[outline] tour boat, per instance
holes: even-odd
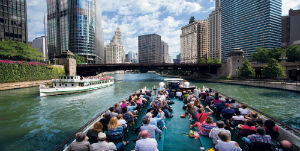
[[[114,84],[114,80],[113,77],[101,77],[95,76],[91,77],[71,76],[60,76],[60,78],[58,79],[53,79],[52,81],[52,85],[50,86],[40,85],[40,96],[58,95],[63,94],[77,93],[78,92],[89,91],[106,87],[110,86]]]
[[[170,90],[174,92],[179,91],[181,92],[190,90],[192,91],[197,87],[195,86],[190,86],[190,83],[186,80],[179,78],[168,78],[164,79],[164,81],[159,83],[160,88],[169,88]]]

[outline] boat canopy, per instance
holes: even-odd
[[[183,80],[184,79],[176,78],[168,78],[163,80],[166,82],[171,83],[173,83],[182,82]]]

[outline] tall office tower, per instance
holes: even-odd
[[[26,0],[0,0],[0,40],[3,39],[9,39],[22,42],[27,43],[28,38],[27,23],[27,7]]]
[[[96,42],[102,41],[97,39],[96,38],[96,31],[102,30],[101,26],[95,26],[97,24],[99,19],[98,15],[102,15],[96,9],[96,0],[47,0],[47,6],[48,14],[47,18],[48,22],[47,21],[48,42],[49,58],[53,59],[60,56],[63,52],[69,50],[76,54],[84,57],[87,63],[95,63],[97,58],[98,58],[96,50]]]
[[[128,61],[126,62],[134,63],[138,63],[138,53],[135,52],[129,51],[127,55],[128,55]]]
[[[107,64],[124,63],[124,48],[122,42],[122,35],[120,30],[118,26],[113,37],[109,45],[108,45],[104,48],[105,52],[105,63]]]
[[[47,42],[47,38],[44,36],[40,36],[42,37],[38,37],[33,40],[31,44],[31,47],[35,48],[43,54],[44,58],[43,60],[46,61],[48,60],[48,55]]]
[[[290,31],[290,35],[289,33],[290,38],[288,39],[291,41],[289,41],[292,46],[292,44],[299,45],[300,45],[300,8],[299,10],[295,10],[291,9],[289,11],[290,29],[289,27]]]
[[[208,19],[207,18],[208,24],[208,58],[210,58],[212,60],[216,59],[221,60],[221,14],[220,1],[222,0],[216,0],[215,3],[215,10],[210,13]]]
[[[269,48],[280,47],[281,41],[281,0],[242,0],[238,1],[228,0],[221,0],[221,38],[222,61],[226,62],[228,56],[230,51],[234,48],[239,48],[244,50],[245,55],[249,58],[251,54],[255,52],[258,47]]]
[[[281,37],[281,45],[282,47],[286,47],[289,43],[290,39],[289,41],[290,35],[289,37],[290,31],[290,20],[289,16],[282,16],[282,28],[281,32],[282,30]]]
[[[181,56],[180,61],[182,63],[198,63],[201,57],[207,59],[208,43],[207,26],[207,22],[205,21],[199,20],[194,22],[193,22],[181,28],[182,32],[180,36],[181,43],[181,48],[180,52]]]
[[[163,41],[161,41],[161,50],[160,54],[162,55],[160,55],[161,59],[160,57],[161,61],[159,62],[165,63],[169,63],[169,47],[167,43]]]
[[[105,59],[104,44],[104,35],[102,27],[102,10],[101,6],[102,0],[96,0],[96,56],[96,63],[99,64],[103,64],[105,63]]]
[[[142,35],[138,37],[138,47],[139,63],[144,64],[158,63],[162,63],[161,59],[161,55],[164,55],[162,54],[161,53],[161,36],[156,34],[149,34],[147,35]]]

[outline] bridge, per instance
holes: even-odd
[[[200,73],[204,73],[217,74],[217,70],[221,67],[221,64],[81,64],[77,65],[77,74],[83,76],[92,76],[102,72],[106,72],[120,70],[139,70],[144,73],[148,71],[163,70],[173,70],[190,71],[193,73],[195,72]]]

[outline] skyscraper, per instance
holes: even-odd
[[[162,59],[161,58],[163,54],[161,54],[161,36],[156,34],[151,34],[147,35],[142,35],[138,37],[138,47],[139,63],[151,64],[152,63],[162,63]]]
[[[293,44],[300,45],[300,9],[296,10],[291,9],[289,10],[290,28],[289,27],[290,31],[289,37],[290,35],[289,41],[290,39],[290,44]]]
[[[161,60],[160,62],[165,63],[169,63],[169,47],[167,43],[163,41],[161,41],[161,54],[160,52],[161,56],[160,54]]]
[[[123,63],[124,63],[124,48],[122,42],[122,35],[120,30],[118,26],[113,37],[110,43],[105,48],[105,58],[106,64]]]
[[[221,60],[221,12],[220,1],[222,0],[216,0],[215,3],[215,10],[210,13],[208,19],[207,18],[208,24],[208,58],[210,58],[212,60],[216,59]]]
[[[133,63],[138,63],[138,53],[130,51],[129,51],[127,55],[128,55],[128,62]]]
[[[207,23],[206,21],[198,20],[199,21],[192,22],[189,24],[181,28],[182,32],[180,36],[181,43],[180,44],[181,47],[180,52],[181,56],[180,61],[182,63],[198,63],[201,57],[202,58],[207,58],[208,45],[207,28]]]
[[[101,21],[96,21],[100,18],[97,16],[102,14],[95,9],[99,7],[96,6],[96,0],[47,0],[47,6],[48,14],[47,18],[48,40],[49,58],[52,59],[55,57],[59,57],[63,52],[69,50],[76,54],[84,57],[87,63],[95,63],[97,58],[99,57],[97,51],[100,51],[102,49],[97,50],[96,47],[97,46],[101,47],[101,44],[96,44],[104,41],[101,37],[102,32],[99,32],[102,30],[101,26],[95,26],[101,24]],[[99,38],[101,39],[96,39],[96,34],[100,34]],[[99,4],[97,1],[97,5]]]
[[[38,37],[33,40],[31,44],[32,47],[35,48],[43,54],[44,58],[43,60],[46,61],[48,60],[48,55],[47,42],[47,38],[44,36],[40,36],[42,37]]]
[[[281,41],[281,0],[250,0],[252,1],[244,0],[237,1],[231,0],[221,0],[221,23],[222,59],[225,63],[229,53],[233,48],[239,48],[243,50],[248,58],[258,47],[269,48],[280,47]]]
[[[27,22],[27,7],[26,0],[1,0],[0,3],[0,40],[3,39],[9,39],[26,43],[28,39]]]

